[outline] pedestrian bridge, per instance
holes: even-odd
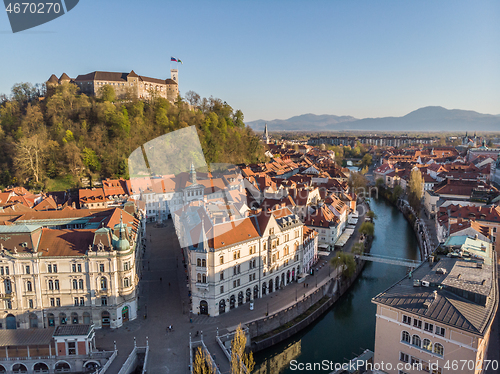
[[[421,263],[420,261],[405,259],[396,258],[388,256],[368,254],[362,255],[355,255],[355,257],[363,260],[368,261],[383,263],[408,267],[413,269],[419,266]]]

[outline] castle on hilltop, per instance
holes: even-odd
[[[165,79],[160,79],[137,75],[133,70],[129,73],[111,72],[96,71],[83,75],[79,75],[75,78],[70,78],[65,72],[58,79],[53,73],[46,83],[48,94],[57,86],[66,83],[71,83],[76,85],[80,90],[80,92],[89,96],[100,96],[100,89],[106,85],[109,85],[114,88],[117,99],[125,98],[128,94],[141,99],[146,99],[154,95],[163,97],[172,102],[176,99],[179,93],[178,86],[178,69],[171,69],[171,78]]]

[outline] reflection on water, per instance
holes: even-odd
[[[278,374],[282,372],[282,370],[288,367],[291,360],[296,359],[300,355],[301,351],[301,340],[293,342],[287,345],[282,352],[276,354],[265,359],[253,373],[258,374]]]
[[[406,275],[407,268],[379,263],[367,263],[362,273],[347,293],[334,305],[332,309],[313,324],[292,338],[267,350],[256,353],[255,358],[257,363],[255,372],[263,374],[290,374],[296,372],[291,370],[289,366],[289,361],[295,359],[300,363],[313,363],[327,360],[337,363],[345,362],[367,349],[373,350],[375,331],[375,318],[376,306],[371,302],[371,298],[375,296]],[[402,215],[396,208],[382,200],[372,200],[371,207],[378,217],[375,227],[376,236],[372,246],[372,253],[402,258],[419,259],[419,253],[417,241],[411,228]],[[294,355],[287,353],[287,349],[297,344],[299,348]],[[308,371],[308,373],[326,373],[329,371]],[[275,358],[279,363],[275,364]]]

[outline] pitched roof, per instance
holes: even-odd
[[[53,336],[65,336],[82,335],[86,336],[91,332],[93,328],[91,324],[79,324],[77,325],[61,325],[57,326],[53,334]]]
[[[41,238],[38,248],[44,257],[61,256],[84,256],[88,250],[88,246],[93,242],[95,230],[82,229],[76,230],[69,230],[51,229],[43,228]]]
[[[47,327],[49,328],[27,329],[0,329],[0,347],[11,346],[24,346],[45,345],[49,345],[52,341],[53,335],[55,328],[53,327]]]
[[[63,73],[59,79],[60,81],[65,80],[71,80],[71,78],[65,73]]]

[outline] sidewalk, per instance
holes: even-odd
[[[334,255],[333,251],[326,257],[322,257],[316,266],[315,275],[307,277],[304,283],[293,282],[278,292],[274,292],[254,301],[254,310],[250,311],[248,302],[217,317],[200,316],[195,315],[191,324],[189,318],[189,300],[186,274],[182,261],[182,253],[173,226],[171,219],[164,228],[156,228],[148,224],[148,240],[146,252],[143,262],[145,266],[140,286],[138,319],[126,323],[122,328],[111,330],[96,330],[97,346],[101,349],[111,350],[115,340],[119,353],[107,373],[116,374],[119,370],[133,348],[134,337],[136,337],[138,346],[145,346],[147,336],[150,344],[149,373],[189,373],[189,333],[194,337],[197,331],[203,332],[205,344],[211,349],[215,349],[216,362],[220,364],[222,370],[227,368],[227,359],[215,342],[217,327],[221,335],[234,330],[239,324],[243,324],[265,317],[266,313],[273,314],[293,304],[313,292],[331,279],[337,276],[337,272],[329,266],[329,260]],[[344,251],[350,251],[352,245],[358,241],[359,237],[357,230],[363,221],[361,215],[355,231],[344,247]],[[174,331],[167,334],[168,325],[173,325]]]

